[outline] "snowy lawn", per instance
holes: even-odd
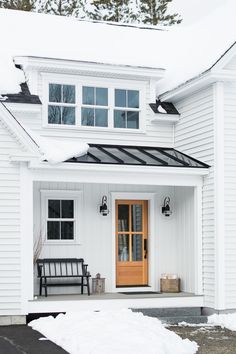
[[[35,330],[36,330],[71,354],[193,354],[197,352],[198,348],[197,344],[187,339],[181,339],[178,335],[164,327],[158,319],[147,317],[140,313],[134,313],[130,310],[125,309],[118,311],[103,311],[99,312],[87,311],[75,313],[59,314],[55,319],[51,316],[37,319],[28,324]]]
[[[220,315],[214,314],[208,317],[208,323],[215,326],[221,326],[222,328],[226,328],[233,331],[236,331],[236,313],[231,313],[233,314],[218,314]]]

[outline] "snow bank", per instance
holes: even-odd
[[[183,340],[176,334],[166,329],[158,319],[147,317],[140,313],[134,313],[130,310],[123,310],[119,311],[107,311],[97,312],[87,311],[75,313],[60,314],[55,319],[51,316],[32,321],[29,324],[33,329],[39,331],[46,337],[60,346],[71,354],[154,354],[193,354],[197,352],[198,346],[195,342],[192,342],[187,339]]]
[[[236,313],[232,313],[234,314],[214,314],[208,317],[208,323],[216,326],[220,326],[224,328],[226,328],[233,331],[236,331]]]

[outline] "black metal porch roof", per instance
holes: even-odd
[[[203,168],[207,168],[210,166],[181,152],[172,148],[166,148],[156,147],[116,145],[94,144],[89,144],[89,149],[87,154],[80,157],[70,159],[65,162],[80,163],[92,163],[101,164],[124,165],[158,166],[171,167]]]

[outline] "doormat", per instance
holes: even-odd
[[[120,294],[129,295],[138,295],[153,294],[161,294],[160,292],[148,291],[138,291],[136,292],[120,292]]]

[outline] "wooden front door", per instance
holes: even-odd
[[[116,203],[116,286],[139,286],[148,285],[148,206],[148,202],[143,200],[117,200]]]

